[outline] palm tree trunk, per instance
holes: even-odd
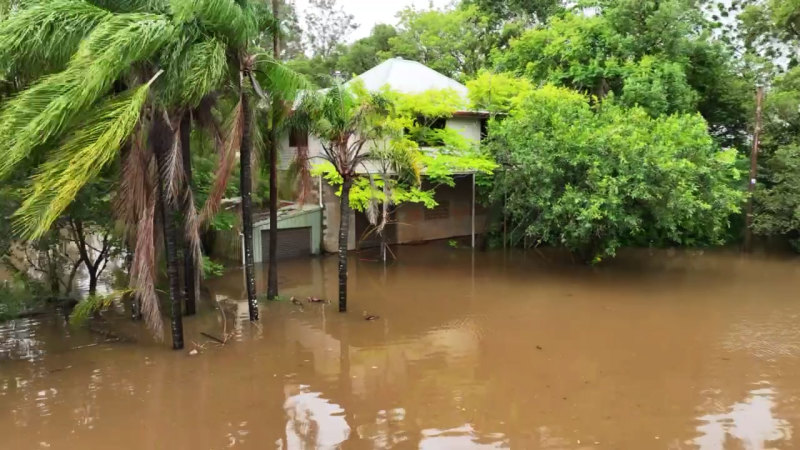
[[[184,266],[184,286],[185,314],[188,316],[196,314],[196,290],[195,281],[196,279],[194,253],[192,250],[187,236],[184,236],[183,260]],[[190,138],[191,136],[191,113],[186,111],[181,119],[180,132],[180,140],[185,181],[185,189],[187,194],[192,187],[191,146]],[[192,197],[188,195],[184,195],[184,211],[188,211],[191,206]]]
[[[270,178],[269,185],[270,207],[269,251],[268,260],[268,280],[267,297],[274,300],[278,295],[277,249],[278,221],[277,217],[279,198],[277,183],[277,164],[278,142],[279,135],[277,130],[278,112],[280,105],[280,101],[273,94],[272,117],[270,132]],[[276,61],[280,60],[280,36],[279,32],[273,32],[273,56]],[[277,21],[279,20],[279,4],[278,0],[272,0],[272,7],[273,18]]]
[[[172,146],[173,134],[165,118],[156,112],[153,117],[150,140],[155,155],[158,168],[158,191],[163,230],[169,290],[169,296],[171,315],[171,325],[173,349],[178,350],[184,348],[181,303],[181,292],[178,266],[177,243],[177,237],[174,214],[174,207],[168,199],[167,192],[170,180],[168,178],[168,154]]]
[[[241,97],[243,120],[242,139],[240,149],[240,189],[242,200],[242,227],[244,235],[245,273],[249,312],[250,321],[257,321],[259,317],[254,274],[252,203],[251,193],[252,181],[251,168],[252,146],[252,119],[248,96],[242,92]]]
[[[277,114],[274,109],[279,102],[273,101],[273,118],[270,136],[270,177],[269,184],[270,206],[270,215],[268,277],[268,290],[267,294],[269,299],[275,299],[278,295],[277,249],[278,221],[278,212],[279,198],[277,182],[277,166],[278,140],[279,136],[276,125],[276,118]]]
[[[350,212],[349,196],[353,181],[351,177],[345,176],[343,181],[341,198],[340,199],[340,222],[338,254],[339,290],[339,312],[346,312],[347,308],[347,258],[349,234]]]

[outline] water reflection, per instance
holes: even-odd
[[[478,436],[471,424],[466,424],[462,426],[445,430],[429,429],[422,431],[422,438],[419,444],[419,448],[424,450],[428,449],[433,450],[465,448],[476,449],[492,449],[509,448],[509,445],[502,433],[495,433]]]
[[[702,423],[696,429],[702,434],[691,442],[696,445],[702,450],[720,450],[734,446],[747,450],[761,450],[767,448],[769,443],[774,442],[792,440],[792,426],[787,420],[776,417],[774,411],[777,394],[776,390],[770,386],[768,382],[762,382],[759,387],[750,391],[748,397],[743,401],[735,403],[724,412],[705,415],[699,418]]]
[[[240,272],[206,283],[201,313],[185,320],[187,342],[208,342],[201,333],[237,336],[223,345],[205,345],[194,357],[148,341],[129,344],[95,340],[84,330],[67,330],[59,320],[0,327],[0,349],[7,349],[0,364],[0,448],[36,448],[42,441],[55,448],[190,448],[353,448],[357,449],[420,448],[644,449],[655,448],[798,448],[793,431],[800,423],[800,333],[793,331],[800,309],[795,290],[787,281],[798,273],[794,264],[702,256],[638,258],[598,269],[572,266],[517,253],[476,253],[418,247],[403,250],[398,262],[386,268],[352,260],[350,314],[338,314],[336,305],[263,302],[260,324],[250,324]],[[282,295],[336,297],[336,257],[281,263]],[[363,310],[382,316],[378,321],[363,321]],[[116,326],[138,328],[124,317]],[[698,393],[697,386],[716,386],[717,390]],[[749,381],[761,379],[771,381],[754,387]],[[698,403],[704,406],[698,427]]]
[[[348,439],[351,429],[344,416],[345,411],[342,407],[323,398],[320,393],[310,392],[308,385],[287,385],[285,389],[287,397],[284,406],[288,419],[286,425],[286,441],[289,449],[333,449]]]

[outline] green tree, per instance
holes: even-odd
[[[2,137],[0,177],[7,177],[25,165],[44,160],[37,167],[21,207],[15,214],[15,222],[21,233],[34,239],[44,234],[74,200],[83,187],[119,158],[121,150],[126,154],[120,186],[121,213],[128,225],[135,228],[136,240],[131,285],[138,293],[149,325],[160,335],[161,322],[154,284],[155,245],[153,241],[154,213],[157,204],[161,211],[171,306],[173,348],[183,347],[174,211],[181,188],[180,145],[175,146],[184,110],[199,105],[207,95],[229,85],[241,100],[232,122],[236,125],[227,142],[230,155],[235,143],[246,143],[240,151],[246,161],[247,109],[241,78],[255,80],[255,70],[265,74],[271,88],[276,87],[281,67],[270,58],[246,51],[260,31],[269,25],[271,16],[261,3],[202,0],[102,2],[95,5],[79,0],[58,0],[47,4],[33,3],[0,23],[0,46],[10,58],[2,70],[18,78],[37,65],[53,68],[52,74],[35,79],[28,88],[4,104],[0,110],[0,133]]]
[[[514,245],[523,242],[566,247],[587,260],[596,262],[613,255],[621,245],[671,245],[700,246],[722,243],[727,236],[730,215],[738,213],[743,194],[733,186],[740,176],[735,168],[736,152],[720,150],[707,131],[706,123],[697,115],[676,115],[653,118],[640,108],[627,108],[609,103],[593,107],[585,95],[562,88],[547,86],[532,92],[508,118],[492,127],[489,144],[505,168],[498,176],[493,197],[495,201],[503,201],[512,223],[510,239]]]
[[[742,70],[735,63],[730,48],[714,35],[715,25],[707,20],[698,4],[689,0],[669,0],[657,2],[631,0],[599,1],[585,3],[595,8],[596,14],[590,15],[574,12],[552,18],[547,24],[537,26],[511,42],[508,50],[495,52],[495,69],[526,77],[535,83],[550,83],[575,89],[602,99],[612,93],[628,105],[640,104],[652,114],[692,111],[700,111],[708,122],[712,133],[722,145],[745,146],[749,110],[746,106],[752,91],[752,83],[741,76]]]
[[[400,23],[397,36],[389,38],[390,54],[420,62],[452,78],[465,79],[475,76],[479,70],[487,65],[492,49],[497,43],[496,37],[489,26],[489,18],[475,6],[446,10],[418,10],[407,8],[400,13]]]
[[[300,111],[309,118],[310,131],[321,140],[324,154],[323,158],[330,164],[341,181],[338,263],[339,279],[339,312],[347,311],[347,257],[350,216],[351,212],[350,193],[354,182],[358,176],[358,170],[369,157],[369,143],[383,139],[386,132],[383,126],[383,121],[390,107],[388,99],[379,93],[369,93],[360,82],[347,86],[338,84],[319,95],[307,95],[304,99]]]
[[[764,122],[761,143],[760,175],[755,200],[756,205],[754,223],[755,231],[764,236],[775,236],[787,238],[800,252],[800,113],[797,106],[800,102],[800,68],[796,67],[777,79],[766,97],[764,108]]]

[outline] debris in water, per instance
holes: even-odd
[[[537,345],[536,348],[538,350],[543,350],[543,348],[541,346]]]
[[[380,318],[380,316],[368,314],[365,310],[363,313],[363,315],[364,319],[368,321],[372,321],[376,320]]]
[[[199,353],[197,349],[195,349],[191,350],[188,354],[191,356],[194,356],[198,354]]]
[[[306,298],[309,303],[318,303],[327,304],[330,302],[327,300],[323,299],[312,296]]]

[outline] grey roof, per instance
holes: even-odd
[[[366,88],[371,91],[376,91],[387,85],[393,90],[408,94],[420,93],[430,90],[453,89],[466,101],[468,97],[468,90],[466,86],[418,62],[397,57],[387,60],[358,76],[364,83]]]

